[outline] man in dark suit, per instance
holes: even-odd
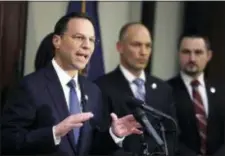
[[[207,64],[210,60],[212,56],[212,52],[211,50],[209,41],[206,37],[196,33],[191,34],[183,34],[179,41],[179,59],[181,72],[177,76],[168,81],[173,89],[173,94],[175,102],[177,114],[178,124],[180,127],[180,147],[181,155],[191,156],[202,155],[225,156],[224,139],[225,135],[224,130],[224,109],[225,101],[224,94],[225,90],[222,86],[208,80],[207,79],[204,73],[204,70]]]
[[[10,103],[5,107],[2,119],[2,154],[10,154],[14,155],[21,154],[36,154],[67,156],[95,154],[107,154],[112,150],[117,148],[116,141],[130,134],[141,134],[142,132],[137,129],[139,125],[131,114],[121,118],[117,118],[117,114],[111,113],[112,120],[111,124],[108,124],[109,115],[107,109],[103,108],[102,97],[100,89],[94,84],[90,82],[83,77],[78,75],[78,71],[84,69],[92,54],[95,46],[95,37],[94,28],[91,19],[84,14],[75,13],[71,13],[64,16],[56,23],[52,42],[55,48],[55,55],[50,64],[46,67],[25,77],[20,84],[17,92],[12,98]]]
[[[175,110],[174,109],[172,99],[172,91],[168,84],[157,78],[149,75],[145,75],[144,70],[148,63],[152,48],[152,42],[150,33],[144,25],[140,23],[128,23],[121,28],[119,36],[119,40],[117,43],[117,49],[120,55],[120,65],[113,71],[101,77],[95,81],[96,83],[104,93],[105,100],[108,100],[108,104],[112,112],[116,112],[119,116],[123,116],[128,114],[132,112],[133,110],[129,108],[126,98],[130,96],[141,100],[146,102],[146,104],[165,113],[174,117]],[[162,152],[157,144],[152,137],[145,133],[144,135],[132,135],[127,137],[122,141],[120,142],[120,146],[127,152],[139,155],[142,151],[143,146],[147,141],[149,153],[154,154],[152,153]],[[172,156],[173,149],[173,142],[175,138],[172,132],[174,128],[170,122],[166,120],[162,123],[165,125],[166,129],[167,142],[169,146],[170,155]],[[161,133],[159,129],[159,120],[151,115],[147,115],[148,119],[161,137]]]

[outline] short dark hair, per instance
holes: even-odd
[[[122,26],[122,27],[119,32],[119,40],[121,41],[124,37],[124,36],[128,29],[130,27],[137,24],[144,25],[140,22],[130,22],[126,24]]]
[[[62,35],[67,29],[67,25],[70,20],[74,18],[80,18],[89,20],[92,24],[93,25],[94,25],[92,20],[91,17],[90,17],[85,13],[72,12],[70,13],[69,13],[59,19],[56,24],[54,28],[54,34],[57,35]]]
[[[183,38],[187,37],[192,38],[202,38],[204,41],[207,49],[210,50],[211,50],[210,40],[209,39],[207,35],[203,33],[197,32],[186,32],[182,33],[178,40],[178,50],[180,48],[181,42],[183,39]]]

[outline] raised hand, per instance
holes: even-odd
[[[66,118],[58,124],[56,125],[55,130],[55,134],[57,137],[61,137],[65,136],[68,132],[74,128],[78,128],[83,126],[83,122],[84,122],[92,118],[93,116],[93,114],[89,112],[85,112],[87,113],[83,113],[71,115]]]
[[[112,128],[112,132],[118,137],[123,137],[127,136],[131,134],[142,134],[143,132],[138,129],[138,128],[142,127],[141,126],[135,119],[133,115],[127,115],[121,118],[118,118],[116,114],[115,113],[111,113],[112,122],[111,126]]]

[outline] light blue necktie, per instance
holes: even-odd
[[[145,95],[146,93],[145,88],[145,84],[144,80],[143,80],[139,78],[135,79],[133,82],[137,87],[137,89],[135,93],[134,93],[136,98],[140,100],[145,101]]]
[[[67,85],[70,87],[69,102],[69,106],[70,114],[76,114],[81,113],[81,109],[79,103],[78,97],[75,89],[76,88],[76,84],[74,80],[73,79],[69,81]],[[77,145],[79,137],[80,129],[81,128],[74,128],[73,130],[75,141],[75,145]]]

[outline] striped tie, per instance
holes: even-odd
[[[206,153],[206,141],[207,137],[206,133],[207,129],[207,119],[205,110],[200,93],[199,94],[198,88],[199,84],[200,84],[198,80],[193,80],[191,83],[192,88],[193,100],[195,111],[195,113],[199,130],[199,134],[201,139],[201,144],[200,148],[201,154],[205,155]]]

